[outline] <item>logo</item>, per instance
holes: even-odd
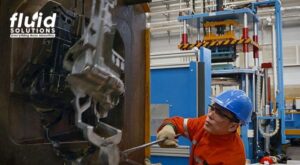
[[[25,17],[23,13],[13,13],[13,14],[10,18],[10,38],[54,38],[55,36],[55,25],[57,13],[53,13],[52,15],[43,18],[43,13],[39,12],[37,12],[33,14],[31,18],[29,17],[31,16],[26,16]]]

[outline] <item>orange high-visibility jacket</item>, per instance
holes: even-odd
[[[240,137],[236,132],[230,134],[224,135],[213,135],[206,131],[203,127],[205,122],[206,116],[201,116],[203,117],[185,119],[181,117],[176,117],[165,119],[158,131],[167,124],[170,124],[174,126],[176,130],[175,129],[176,134],[180,134],[186,137],[191,140],[192,146],[190,152],[189,164],[192,165],[207,165],[205,164],[212,165],[245,165],[246,159],[245,157],[244,146]]]

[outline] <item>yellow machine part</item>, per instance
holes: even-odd
[[[300,129],[286,129],[285,132],[286,135],[300,135]]]
[[[235,34],[234,31],[226,31],[225,34],[221,35],[217,35],[212,33],[208,33],[208,34],[204,36],[204,41],[208,41],[219,40],[224,40],[229,39],[236,40]]]
[[[231,25],[235,26],[239,26],[239,23],[237,21],[233,20],[226,20],[222,21],[217,21],[205,22],[204,25],[205,28],[211,27],[224,26],[229,26]]]
[[[218,34],[215,34],[210,31],[210,32],[205,35],[203,40],[205,41],[220,40],[225,40],[229,39],[236,40],[235,33],[233,30],[228,30],[230,31],[227,31],[223,34],[222,35]],[[205,28],[209,28],[221,26],[239,26],[239,23],[237,21],[233,20],[225,20],[223,21],[219,21],[205,22],[204,25]]]

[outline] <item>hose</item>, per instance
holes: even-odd
[[[280,122],[279,119],[276,119],[276,123],[275,130],[271,133],[265,133],[262,127],[261,122],[262,121],[259,121],[259,125],[258,125],[260,133],[264,136],[262,137],[271,137],[278,133],[279,129]]]
[[[261,97],[261,92],[264,93],[265,89],[264,85],[263,84],[262,91],[260,91],[261,89],[261,78],[262,77],[258,76],[257,83],[257,100],[258,100],[257,102],[258,106],[257,106],[260,111],[260,115],[263,116],[264,114],[262,108],[263,110],[262,105],[264,97]],[[275,130],[273,132],[269,133],[264,132],[262,124],[262,122],[263,121],[259,120],[258,121],[259,132],[264,136],[262,137],[271,137],[278,133],[279,129],[280,123],[279,119],[276,119]],[[263,79],[262,81],[264,81]],[[266,111],[266,109],[264,110]],[[264,113],[266,114],[268,113]]]
[[[262,115],[261,100],[261,77],[258,73],[256,84],[256,98],[257,106],[258,110],[257,108],[257,112],[258,114],[260,111],[260,115]]]

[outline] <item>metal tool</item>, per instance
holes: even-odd
[[[166,140],[168,139],[166,138],[162,139],[161,139],[147,143],[142,145],[131,148],[123,151],[122,153],[124,154],[128,154],[135,151],[145,148],[151,146],[155,144],[157,144]]]
[[[146,148],[155,144],[157,144],[166,140],[168,139],[166,138],[162,139],[161,139],[154,141],[138,146],[125,150],[121,152],[121,159],[122,159],[127,162],[129,161],[132,162],[132,160],[128,160],[128,158],[127,158],[129,154],[136,151],[141,149]],[[175,137],[176,140],[180,135],[181,134],[177,134]],[[136,163],[137,165],[137,162]]]

